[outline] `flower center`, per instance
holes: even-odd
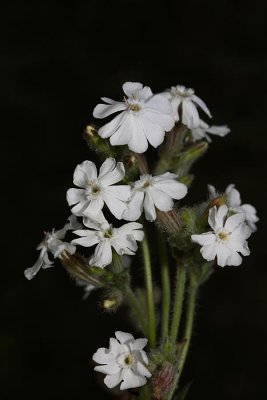
[[[90,181],[87,183],[87,187],[86,192],[88,196],[90,196],[97,197],[101,191],[101,187],[98,182],[97,180],[92,180],[94,181]]]
[[[104,231],[103,234],[105,238],[111,238],[113,234],[113,230],[112,227],[110,227]]]
[[[130,366],[134,363],[135,359],[133,355],[131,353],[129,354],[124,358],[124,362],[126,366]]]
[[[131,98],[125,99],[126,105],[127,105],[127,109],[133,111],[133,112],[137,112],[141,110],[141,106],[139,102],[136,98],[137,97],[133,97]]]
[[[136,359],[133,353],[129,353],[127,352],[123,353],[118,357],[117,361],[121,368],[130,368],[136,363]]]
[[[216,236],[218,241],[221,242],[227,242],[229,239],[229,232],[224,230],[219,230],[221,231],[217,232]]]

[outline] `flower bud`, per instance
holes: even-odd
[[[173,382],[175,374],[175,370],[174,366],[170,363],[169,362],[165,362],[162,367],[160,371],[157,372],[154,376],[152,390],[152,399],[155,400],[160,400],[164,394],[165,393],[169,391]]]
[[[167,233],[171,235],[175,235],[180,231],[181,227],[181,221],[179,216],[176,210],[172,210],[167,212],[164,212],[157,210],[157,220],[156,220],[161,229],[166,231]]]
[[[112,148],[107,140],[101,138],[98,134],[96,127],[93,125],[89,125],[85,128],[84,133],[84,138],[90,147],[95,151],[102,154],[105,157],[114,157],[115,155],[114,149],[112,149]]]
[[[113,290],[106,292],[101,302],[100,307],[104,310],[102,311],[110,312],[114,312],[117,310],[121,303],[123,299],[122,293],[120,291],[116,290],[112,291]]]
[[[96,275],[94,277],[93,271],[86,262],[86,260],[78,254],[76,253],[72,255],[66,251],[63,251],[59,257],[63,266],[72,278],[76,279],[81,280],[97,287],[102,287],[103,285]]]

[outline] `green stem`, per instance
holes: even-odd
[[[128,286],[127,288],[126,286],[125,294],[126,298],[136,317],[140,324],[140,326],[145,336],[146,334],[147,336],[147,323],[145,318],[144,313],[132,289]]]
[[[162,292],[162,303],[161,326],[161,340],[165,339],[169,333],[169,325],[170,303],[171,299],[170,284],[170,280],[168,260],[166,245],[164,239],[159,232],[158,238],[159,237],[158,243],[159,247],[160,258],[161,268]]]
[[[185,266],[182,262],[177,268],[177,277],[174,303],[173,316],[170,334],[170,336],[175,343],[176,341],[179,329],[182,311],[185,287],[186,275],[186,268]]]
[[[172,400],[173,396],[175,392],[178,387],[179,381],[184,367],[188,352],[191,340],[192,334],[193,324],[195,311],[196,299],[198,287],[197,283],[194,280],[190,279],[188,297],[187,303],[186,322],[184,337],[184,344],[181,351],[177,367],[177,372],[174,379],[171,391],[170,391],[166,400]]]
[[[152,348],[156,346],[156,325],[155,320],[154,297],[153,290],[152,273],[150,255],[149,248],[146,236],[146,234],[142,242],[142,247],[144,267],[145,280],[147,296],[148,314],[148,337],[149,343]]]

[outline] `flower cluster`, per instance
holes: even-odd
[[[231,131],[226,125],[221,126],[209,125],[201,119],[200,112],[211,118],[211,114],[205,102],[195,94],[193,89],[178,85],[154,95],[150,88],[137,82],[125,82],[122,88],[125,95],[121,102],[105,97],[100,98],[104,102],[94,107],[93,116],[97,119],[113,118],[101,127],[89,130],[88,140],[92,140],[96,151],[106,158],[98,170],[94,162],[86,159],[75,168],[73,178],[74,187],[67,190],[66,197],[72,213],[66,225],[60,230],[46,233],[43,241],[38,245],[39,257],[34,266],[25,270],[26,279],[32,279],[41,268],[47,268],[54,265],[48,254],[60,259],[64,267],[84,290],[84,299],[96,288],[103,289],[105,309],[113,309],[123,302],[131,307],[138,324],[147,338],[134,339],[132,334],[119,331],[110,340],[109,348],[99,348],[92,358],[97,363],[95,370],[106,375],[104,382],[109,389],[120,385],[121,390],[143,387],[155,371],[154,379],[148,382],[154,399],[160,400],[161,394],[170,400],[176,389],[190,341],[190,335],[179,342],[178,334],[182,305],[179,299],[183,299],[188,284],[188,293],[200,285],[209,274],[204,268],[211,268],[215,259],[220,267],[241,265],[242,257],[250,255],[247,240],[256,229],[257,215],[256,210],[251,204],[242,204],[240,194],[232,183],[222,194],[209,184],[209,198],[203,213],[203,206],[187,207],[177,203],[186,196],[193,177],[189,172],[194,162],[203,155],[211,141],[210,135],[224,136]],[[160,344],[157,349],[155,308],[157,304],[153,296],[153,284],[148,242],[142,226],[148,222],[157,221],[157,228],[165,232],[167,239],[157,251],[161,252],[163,288],[162,324]],[[135,256],[141,241],[143,250],[146,293],[145,299],[141,291],[132,291],[131,268],[126,267],[121,257]],[[170,310],[170,280],[167,260],[172,256],[179,266],[172,324],[168,326],[171,315],[165,313]],[[154,148],[160,147],[157,157],[153,152],[153,165],[148,167],[150,158],[143,154],[148,150],[149,143]],[[190,319],[194,314],[193,308],[188,314],[186,335],[194,325]],[[89,249],[90,254],[85,256],[76,251],[77,246]],[[64,241],[67,231],[72,231],[75,236],[70,242]],[[148,344],[153,350],[150,360],[143,348]],[[166,244],[171,248],[169,253],[162,249]],[[195,292],[187,304],[192,306]],[[127,168],[127,159],[132,161],[132,166]],[[176,345],[183,342],[182,348]]]

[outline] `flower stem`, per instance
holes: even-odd
[[[177,366],[177,372],[170,391],[166,400],[172,400],[174,394],[178,386],[181,375],[183,371],[189,348],[191,340],[192,334],[193,325],[195,310],[197,292],[198,288],[198,284],[192,279],[190,279],[188,294],[187,304],[186,319],[186,323],[184,337],[183,339],[184,343],[183,347],[182,347],[180,355]]]
[[[176,341],[179,329],[182,311],[185,287],[186,275],[186,268],[185,266],[182,262],[177,268],[177,277],[175,293],[173,316],[171,327],[170,336],[175,343]]]
[[[146,236],[146,234],[142,242],[142,247],[144,267],[145,280],[147,296],[148,314],[148,335],[149,343],[152,348],[156,346],[156,325],[155,320],[154,297],[153,290],[152,273],[150,255],[149,248]]]
[[[170,286],[170,280],[169,271],[168,258],[167,253],[166,244],[161,234],[159,232],[158,236],[159,240],[158,241],[160,257],[161,269],[162,291],[162,304],[161,327],[161,336],[162,340],[166,338],[169,333],[169,325],[170,303],[171,299]]]
[[[140,326],[144,335],[146,336],[147,334],[147,323],[142,309],[132,289],[128,286],[125,290],[125,294],[126,298],[136,317],[140,324]]]

